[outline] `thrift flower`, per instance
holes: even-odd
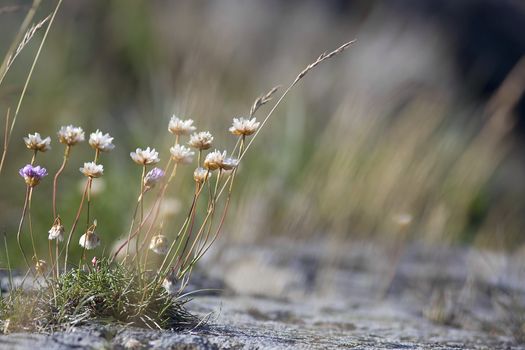
[[[232,170],[238,166],[239,162],[239,160],[237,159],[228,157],[227,159],[226,157],[220,165],[220,168],[227,171]]]
[[[115,146],[112,143],[114,138],[109,135],[108,133],[104,134],[99,130],[97,129],[95,132],[90,134],[89,143],[91,147],[100,151],[108,151],[113,150]]]
[[[158,153],[154,148],[150,150],[150,147],[148,147],[144,150],[140,149],[142,148],[137,148],[135,152],[131,152],[130,155],[133,161],[138,164],[141,165],[145,165],[154,164],[160,161],[159,156],[158,158]]]
[[[204,162],[204,167],[211,171],[215,170],[220,168],[223,163],[226,156],[226,152],[225,150],[222,154],[220,151],[216,150],[206,155]]]
[[[144,185],[146,189],[150,189],[154,187],[161,180],[165,174],[165,173],[162,169],[155,167],[147,173],[144,179]]]
[[[169,123],[168,129],[172,134],[179,135],[187,135],[196,130],[196,127],[192,125],[194,121],[192,119],[182,120],[173,115]]]
[[[27,185],[31,187],[38,185],[40,181],[43,177],[48,175],[47,171],[45,168],[38,166],[33,166],[30,164],[28,164],[19,170],[19,174],[23,177]]]
[[[87,231],[85,234],[80,237],[79,241],[79,245],[83,247],[87,250],[91,250],[95,248],[100,245],[100,239],[94,230],[95,230],[97,224],[93,224]]]
[[[176,146],[170,148],[170,152],[175,163],[188,164],[192,162],[193,158],[194,152],[190,150],[190,148],[184,146],[179,144],[174,145]]]
[[[255,133],[259,127],[260,123],[255,120],[257,118],[247,119],[240,117],[242,118],[234,118],[233,121],[232,127],[228,128],[230,132],[235,135],[242,135],[246,136],[251,135]]]
[[[47,138],[42,139],[40,134],[36,131],[33,135],[29,134],[28,135],[28,136],[23,138],[27,148],[36,151],[46,152],[46,151],[51,149],[50,145],[51,139],[50,137],[45,137]]]
[[[63,241],[64,237],[64,234],[65,230],[63,225],[62,225],[60,217],[56,218],[54,223],[50,230],[48,232],[49,234],[47,239],[52,240],[56,239],[58,241]]]
[[[97,178],[102,176],[103,174],[103,165],[101,164],[97,164],[93,162],[85,162],[83,167],[79,168],[80,172],[81,172],[86,176],[92,178]]]
[[[197,167],[199,168],[195,169],[193,176],[196,182],[201,184],[205,182],[209,173],[209,171],[201,167]]]
[[[67,145],[72,146],[80,142],[84,141],[85,138],[83,129],[80,127],[74,127],[71,125],[66,126],[62,126],[58,132],[59,142]]]
[[[150,242],[149,249],[150,249],[157,254],[161,255],[165,255],[167,254],[169,249],[168,246],[167,237],[163,235],[155,235],[157,236],[153,236]]]
[[[205,150],[210,148],[213,141],[213,137],[209,132],[205,131],[206,132],[200,132],[192,134],[188,143],[188,145],[194,148],[201,150]]]

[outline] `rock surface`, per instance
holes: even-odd
[[[203,262],[203,272],[197,272],[189,289],[220,289],[197,294],[189,305],[189,309],[206,320],[205,325],[179,332],[147,330],[129,327],[92,325],[53,334],[11,334],[0,337],[0,349],[273,349],[521,349],[524,320],[525,289],[522,284],[524,268],[522,255],[505,256],[455,248],[440,248],[412,245],[401,251],[364,243],[347,246],[302,245],[292,242],[275,242],[257,248],[253,246],[219,247]]]

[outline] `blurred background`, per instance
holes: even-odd
[[[39,155],[38,162],[54,174],[61,161],[63,146],[56,141],[56,130],[66,123],[81,126],[89,133],[99,128],[115,137],[116,150],[101,157],[106,172],[96,185],[93,209],[106,250],[128,230],[141,172],[128,156],[137,147],[151,146],[159,149],[162,162],[167,160],[173,137],[166,129],[171,114],[194,119],[199,129],[212,131],[219,149],[232,149],[235,140],[227,131],[233,117],[247,115],[254,98],[277,84],[287,84],[318,55],[356,37],[358,41],[349,50],[308,75],[277,110],[241,166],[231,209],[220,239],[222,246],[235,242],[252,243],[278,237],[335,244],[368,239],[389,245],[404,240],[440,245],[452,244],[513,253],[523,247],[525,222],[525,101],[525,4],[519,0],[436,1],[327,0],[323,1],[203,1],[80,0],[63,2],[44,47],[12,136],[0,185],[0,231],[12,237],[17,227],[26,188],[16,172],[31,158],[21,138],[34,130],[53,139],[51,152]],[[67,228],[78,206],[84,180],[77,168],[94,156],[86,143],[74,148],[70,164],[60,182],[59,207]],[[39,30],[17,59],[0,88],[0,116],[16,106],[29,67],[45,30]],[[175,231],[183,220],[192,194],[192,167],[185,168],[171,189],[164,214],[172,217],[167,231]],[[43,250],[47,249],[47,232],[51,225],[51,175],[36,189],[32,211],[33,226]],[[4,0],[0,4],[0,52],[6,52],[32,1]],[[51,13],[56,2],[44,0],[34,17],[35,24]],[[262,119],[269,108],[264,106],[257,118]]]

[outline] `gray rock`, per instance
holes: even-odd
[[[522,284],[523,256],[492,256],[499,279],[479,266],[483,253],[459,248],[431,248],[415,244],[406,248],[398,264],[393,263],[393,254],[387,248],[364,243],[354,243],[350,246],[328,247],[318,244],[304,245],[280,241],[269,245],[219,247],[220,253],[211,254],[197,273],[193,289],[222,289],[222,294],[197,293],[188,305],[189,310],[203,319],[203,325],[182,331],[158,331],[119,326],[83,326],[70,331],[51,334],[12,334],[0,337],[0,349],[166,349],[348,349],[520,349],[524,340],[525,308],[525,291]]]

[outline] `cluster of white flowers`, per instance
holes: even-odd
[[[35,151],[46,152],[46,151],[51,149],[50,142],[51,144],[51,138],[49,137],[42,139],[41,135],[37,132],[36,131],[33,135],[29,134],[28,135],[28,136],[23,138],[27,148]]]
[[[158,163],[160,161],[158,152],[153,148],[148,147],[145,149],[137,148],[135,152],[131,152],[130,155],[133,161],[138,164],[141,165],[149,165]]]
[[[95,132],[90,134],[89,143],[91,147],[97,150],[105,152],[112,150],[115,146],[112,143],[114,138],[109,135],[108,133],[104,134],[99,130],[97,129]]]
[[[71,125],[66,126],[62,126],[58,132],[59,142],[67,145],[72,146],[80,142],[84,142],[85,136],[83,129],[80,127],[75,127]]]

